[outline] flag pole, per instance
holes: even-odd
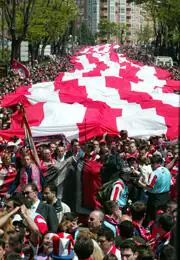
[[[36,164],[40,167],[40,162],[39,158],[34,142],[32,135],[32,134],[28,121],[24,107],[21,103],[20,105],[20,109],[22,114],[23,124],[23,125],[25,132],[25,137],[28,141],[31,154]]]
[[[85,144],[87,141],[87,129],[86,120],[86,116],[85,118]]]

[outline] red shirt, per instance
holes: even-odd
[[[144,239],[146,240],[150,240],[151,239],[151,235],[142,225],[141,226],[138,222],[134,221],[132,222],[134,227],[134,231],[135,235],[140,236]]]

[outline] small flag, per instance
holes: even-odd
[[[30,76],[30,72],[29,70],[25,65],[14,59],[13,61],[12,59],[11,67],[13,70],[17,72],[22,79],[27,78],[31,77]]]

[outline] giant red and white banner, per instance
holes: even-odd
[[[166,134],[170,138],[174,138],[178,136],[178,125],[179,95],[174,93],[174,90],[180,89],[180,81],[171,80],[171,74],[165,70],[151,66],[147,66],[135,61],[128,59],[125,55],[114,52],[114,46],[109,44],[84,48],[77,55],[71,58],[75,68],[69,72],[60,72],[54,82],[39,83],[28,87],[21,87],[14,93],[6,96],[3,101],[3,106],[10,106],[19,102],[23,103],[24,105],[33,136],[44,136],[63,133],[70,139],[77,138],[84,141],[104,133],[117,134],[120,130],[125,129],[129,131],[129,136],[145,138],[154,135]],[[11,129],[2,133],[4,137],[9,135],[11,130],[13,135],[17,130],[17,135],[22,137],[23,131],[21,133],[21,117],[18,111],[12,117]]]

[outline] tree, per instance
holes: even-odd
[[[153,23],[155,36],[156,38],[156,54],[165,55],[169,54],[170,52],[175,60],[179,55],[180,57],[180,6],[178,3],[177,5],[177,0],[129,0],[129,2],[134,2],[137,4],[143,4],[143,5],[147,12],[151,15]],[[172,49],[176,49],[176,54],[171,52]]]
[[[38,48],[39,44],[42,43],[41,56],[43,56],[46,45],[52,43],[56,44],[60,39],[66,32],[69,26],[70,22],[74,20],[77,14],[77,8],[76,4],[74,0],[51,0],[53,1],[45,0],[37,0],[35,6],[33,13],[33,18],[28,31],[28,38],[34,47]]]
[[[149,42],[149,40],[153,37],[154,33],[153,35],[153,30],[150,26],[150,25],[147,24],[146,26],[139,31],[137,31],[138,41],[138,42],[143,43],[145,44]]]
[[[83,22],[80,27],[79,30],[79,43],[82,45],[94,45],[95,43],[95,38],[90,31],[85,23]]]
[[[117,40],[118,38],[121,43],[123,42],[123,36],[125,32],[126,28],[126,25],[124,24],[120,24],[122,25],[112,22],[107,21],[109,20],[101,20],[99,24],[99,37],[100,37],[102,41],[110,41],[111,38],[116,37]]]
[[[1,0],[1,1],[3,5],[5,17],[9,32],[12,41],[11,60],[15,58],[19,60],[20,43],[25,39],[29,25],[31,17],[35,3],[35,0]]]

